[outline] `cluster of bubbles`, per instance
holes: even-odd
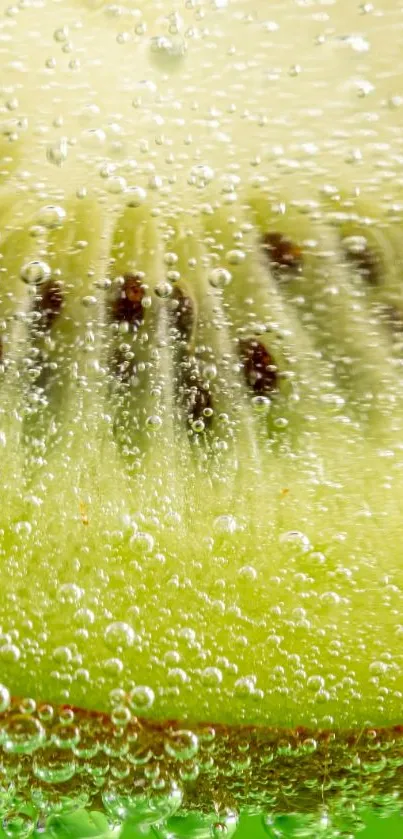
[[[200,839],[230,839],[249,812],[252,828],[258,810],[262,829],[273,839],[284,836],[300,839],[314,835],[326,839],[352,836],[363,826],[362,815],[367,804],[375,803],[383,818],[400,812],[399,798],[391,789],[391,780],[401,765],[401,729],[388,733],[374,730],[346,736],[323,732],[315,741],[306,730],[293,731],[279,739],[277,731],[251,728],[247,730],[201,725],[183,729],[176,724],[147,722],[141,715],[153,702],[152,691],[145,686],[136,686],[128,696],[116,690],[115,707],[109,716],[45,704],[37,705],[33,699],[12,700],[6,685],[0,688],[0,745],[2,753],[0,768],[0,812],[4,834],[11,839],[25,839],[42,829],[56,830],[64,820],[77,820],[85,837],[86,813],[97,811],[107,833],[125,822],[143,831],[152,827],[160,839],[185,835]],[[283,805],[290,792],[289,777],[294,781],[289,806]]]

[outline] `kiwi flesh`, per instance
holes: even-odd
[[[240,2],[137,3],[136,7],[25,2],[2,10],[0,26],[1,89],[0,192],[1,457],[0,738],[2,749],[0,800],[6,833],[25,838],[56,816],[73,820],[81,809],[104,811],[111,831],[124,821],[160,836],[178,836],[186,814],[194,836],[232,836],[240,813],[262,814],[268,835],[280,836],[282,817],[297,818],[298,835],[337,836],[360,827],[360,811],[369,804],[384,815],[400,811],[402,753],[402,567],[400,555],[402,504],[402,183],[399,117],[401,3],[384,0],[379,8],[339,0],[333,4]]]

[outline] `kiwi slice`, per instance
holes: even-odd
[[[231,837],[240,825],[251,835],[350,837],[363,827],[366,807],[386,817],[400,812],[403,756],[402,564],[401,560],[403,391],[401,75],[402,3],[388,0],[375,4],[234,0],[108,4],[22,0],[16,6],[0,5],[0,445],[1,506],[0,519],[0,809],[5,836],[96,836]]]

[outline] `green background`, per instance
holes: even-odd
[[[187,836],[202,839],[220,839],[215,833],[201,829],[194,829],[198,817],[170,820],[169,826],[161,830],[157,828],[142,829],[127,823],[121,831],[117,828],[111,831],[108,826],[105,816],[99,812],[87,812],[81,811],[68,816],[54,818],[45,832],[35,832],[32,839],[94,839],[103,837],[111,839],[142,839],[147,835],[151,839],[183,839]],[[355,834],[362,839],[403,839],[403,816],[381,818],[369,812],[363,815],[366,827]],[[272,833],[264,828],[260,816],[243,816],[233,839],[275,839],[276,833]],[[291,821],[287,824],[287,820],[281,820],[281,830],[277,835],[286,839],[294,839],[302,834],[293,832]],[[341,828],[339,835],[342,839],[353,836],[350,832]],[[10,839],[10,833],[0,828],[0,839]],[[315,830],[313,833],[303,833],[304,837],[317,839],[318,835]],[[224,832],[221,839],[225,839]]]

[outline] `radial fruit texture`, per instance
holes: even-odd
[[[241,812],[261,815],[268,836],[353,836],[367,802],[385,814],[399,812],[403,761],[403,568],[401,555],[403,502],[403,136],[403,1],[358,3],[354,0],[169,0],[118,4],[21,0],[13,6],[0,2],[0,740],[0,807],[5,835],[25,839],[57,813],[69,835],[98,835],[127,821],[160,836],[231,837]],[[95,808],[104,827],[86,821],[81,808]]]

